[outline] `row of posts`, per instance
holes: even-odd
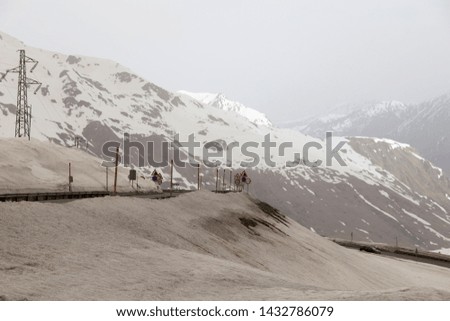
[[[216,187],[215,192],[218,193],[219,191],[220,186],[219,172],[219,168],[216,168]],[[226,169],[223,169],[222,186],[222,191],[225,191],[226,189]],[[233,173],[230,169],[229,176],[229,184],[231,190],[232,184],[232,175]]]
[[[114,176],[113,195],[117,194],[117,179],[118,175],[119,155],[119,147],[117,147],[116,150],[115,165]],[[170,197],[173,193],[173,166],[174,168],[173,159],[170,162]],[[202,176],[200,172],[200,164],[197,164],[197,190],[201,190],[202,180]],[[69,163],[69,192],[72,192],[72,186],[73,180],[71,163]],[[219,184],[220,180],[219,177],[219,168],[216,168],[216,185],[215,192],[218,193],[219,191]],[[226,191],[226,169],[223,169],[222,186],[222,191]],[[106,167],[106,191],[108,191],[109,182],[108,181],[108,167]],[[229,176],[229,185],[231,190],[232,184],[232,175],[233,173],[230,169]]]

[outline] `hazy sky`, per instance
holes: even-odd
[[[29,45],[56,51],[109,58],[129,67],[149,80],[169,90],[185,89],[191,91],[221,92],[230,98],[266,113],[275,122],[299,118],[316,113],[346,102],[394,99],[409,102],[418,102],[450,91],[450,0],[379,0],[375,1],[349,0],[309,1],[291,0],[172,0],[88,0],[75,1],[47,0],[32,1],[22,0],[0,0],[0,30],[18,38]]]

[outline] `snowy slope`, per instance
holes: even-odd
[[[239,102],[230,100],[220,93],[216,94],[208,93],[194,93],[182,90],[181,89],[178,93],[189,96],[195,99],[201,103],[210,106],[224,110],[234,112],[243,116],[249,120],[257,125],[268,126],[272,126],[272,124],[267,118],[264,114],[254,109],[247,107]]]
[[[262,142],[268,133],[277,146],[290,141],[293,146],[282,155],[274,148],[272,157],[267,159],[262,148],[254,150],[260,159],[259,165],[249,171],[252,178],[250,193],[276,206],[305,226],[325,236],[348,237],[352,231],[357,239],[390,243],[397,237],[402,244],[433,250],[450,247],[449,232],[450,190],[446,178],[426,160],[421,160],[411,148],[392,142],[373,141],[369,144],[363,139],[339,139],[347,142],[340,155],[348,166],[341,166],[335,162],[330,166],[308,167],[302,164],[287,168],[286,162],[294,160],[294,152],[302,152],[302,148],[307,142],[325,143],[320,139],[311,137],[293,130],[255,124],[241,114],[202,103],[184,94],[172,93],[146,80],[119,64],[108,60],[87,57],[69,56],[28,47],[11,37],[1,34],[0,47],[2,67],[14,67],[18,60],[16,49],[25,48],[28,55],[40,61],[32,76],[45,84],[37,95],[29,94],[29,100],[33,107],[32,135],[35,139],[72,147],[76,136],[81,136],[89,142],[89,154],[102,156],[102,145],[108,141],[121,142],[124,133],[129,132],[133,141],[153,141],[157,144],[170,140],[178,132],[182,141],[192,133],[200,143],[215,141],[229,143]],[[10,137],[14,134],[16,78],[8,76],[6,82],[0,83],[0,136]],[[195,188],[197,184],[196,168],[175,166],[174,171],[175,182],[186,188]],[[230,168],[236,173],[242,162],[250,158],[236,150],[229,167],[222,166],[220,170],[226,169],[226,185]],[[215,169],[202,168],[204,188],[215,188]],[[310,150],[310,159],[325,161],[326,148]],[[416,191],[416,175],[428,178],[431,187]],[[10,159],[7,164],[11,174],[20,173],[17,163]],[[394,157],[401,157],[410,164],[409,171],[402,172],[403,164],[395,162]],[[165,176],[164,187],[167,187],[169,167],[161,168]],[[383,161],[379,161],[371,151],[376,148]],[[2,142],[4,152],[14,145]],[[146,165],[141,171],[147,173],[153,169]],[[404,211],[420,217],[422,221],[416,219]],[[66,160],[61,158],[62,168],[66,166]],[[271,159],[276,166],[266,165]],[[201,158],[201,150],[197,150],[196,155]]]
[[[293,300],[304,299],[327,300],[381,300],[450,300],[450,270],[431,265],[381,257],[343,248],[313,233],[291,220],[265,206],[260,207],[242,194],[221,195],[208,192],[195,192],[168,200],[112,197],[81,200],[63,203],[0,203],[0,241],[8,250],[0,252],[0,298],[12,300],[261,300]]]
[[[87,154],[84,150],[73,147],[68,148],[35,140],[29,141],[25,139],[10,139],[0,138],[0,147],[3,152],[0,155],[0,193],[27,192],[41,192],[68,191],[68,167],[71,163],[71,173],[74,179],[72,186],[72,191],[102,191],[106,189],[106,169],[100,165],[100,158]],[[128,178],[129,168],[118,167],[117,191],[122,192],[133,191],[136,184],[131,186]],[[146,174],[138,169],[138,176],[147,176],[147,179],[141,178],[140,191],[148,191],[157,189],[155,185]],[[113,191],[114,169],[108,168],[108,190]]]

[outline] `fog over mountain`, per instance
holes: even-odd
[[[442,168],[450,174],[450,135],[448,129],[450,118],[450,95],[447,94],[419,104],[407,104],[397,101],[386,101],[362,104],[356,104],[340,106],[329,113],[317,117],[313,117],[303,120],[283,123],[283,127],[293,128],[316,137],[322,137],[324,132],[331,131],[340,136],[364,136],[386,138],[409,144],[434,164]]]
[[[448,42],[450,6],[447,0],[385,0],[371,1],[349,0],[284,0],[282,6],[278,0],[235,0],[221,1],[199,0],[132,0],[77,0],[76,5],[70,5],[58,0],[31,1],[27,0],[1,0],[0,5],[0,30],[16,36],[30,45],[56,52],[113,59],[137,72],[143,77],[172,92],[182,89],[192,92],[223,93],[229,98],[264,113],[275,123],[314,115],[318,112],[325,112],[339,103],[372,100],[397,100],[416,103],[438,96],[450,88],[450,42]]]

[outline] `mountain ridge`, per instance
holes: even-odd
[[[394,108],[386,108],[386,102],[366,105],[362,104],[340,114],[336,117],[327,119],[320,116],[310,118],[296,122],[282,124],[286,127],[295,129],[318,138],[323,132],[332,131],[337,135],[348,136],[367,136],[392,139],[400,142],[407,143],[414,147],[428,159],[449,173],[450,169],[450,138],[447,132],[447,124],[450,120],[450,97],[447,93],[438,97],[419,104],[405,104],[398,101]],[[385,108],[376,108],[383,105]]]
[[[230,100],[221,93],[213,94],[215,93],[194,93],[183,90],[180,90],[177,92],[191,97],[195,99],[203,104],[214,107],[220,109],[237,113],[245,117],[257,125],[272,126],[271,121],[262,113],[254,109],[250,108],[239,102]]]
[[[255,124],[242,115],[205,104],[185,95],[170,92],[152,83],[117,63],[107,60],[81,56],[66,55],[20,45],[28,55],[40,61],[32,76],[45,84],[36,95],[29,94],[29,100],[33,107],[32,138],[65,146],[74,146],[76,137],[82,137],[87,143],[89,153],[101,158],[105,158],[102,148],[105,142],[115,142],[123,144],[124,134],[129,132],[131,141],[142,143],[145,147],[150,140],[157,146],[170,142],[177,132],[184,141],[191,133],[202,146],[212,141],[226,146],[237,142],[241,147],[247,142],[263,143],[268,134],[277,146],[290,142],[292,147],[280,153],[275,147],[268,156],[261,147],[253,151],[260,161],[257,166],[246,169],[252,180],[249,190],[250,194],[279,208],[306,227],[314,230],[320,235],[343,238],[354,232],[355,237],[366,241],[391,242],[397,237],[406,245],[432,250],[450,247],[450,242],[445,236],[450,225],[450,202],[445,196],[450,194],[447,177],[432,167],[428,161],[419,159],[414,149],[391,142],[382,142],[371,139],[333,137],[333,147],[343,141],[344,146],[339,154],[347,166],[335,162],[325,167],[326,149],[310,148],[309,159],[324,161],[323,166],[313,167],[305,165],[302,158],[296,163],[295,153],[311,142],[325,146],[325,141],[292,130]],[[15,123],[16,85],[8,75],[8,83],[0,82],[0,114],[0,137],[13,137]],[[212,190],[216,187],[217,168],[220,172],[218,186],[230,186],[228,176],[244,169],[241,164],[252,158],[238,151],[229,163],[224,161],[220,168],[202,166],[203,188]],[[197,185],[197,168],[174,166],[174,182],[182,188],[195,189]],[[0,40],[1,60],[11,65],[16,65],[18,44]],[[428,177],[432,189],[419,192],[414,191],[414,176]],[[158,168],[164,175],[163,187],[168,188],[169,166]],[[395,157],[404,159],[414,170],[402,171],[402,165],[395,162]],[[137,166],[140,157],[134,148],[131,157],[133,166]],[[146,164],[140,171],[147,176],[154,168]],[[162,152],[156,148],[152,156],[160,160]],[[419,221],[404,212],[412,213],[424,221]],[[189,151],[182,149],[182,155],[187,156]],[[196,155],[199,161],[204,155]],[[378,154],[386,156],[380,160]],[[272,160],[276,166],[269,165]]]

